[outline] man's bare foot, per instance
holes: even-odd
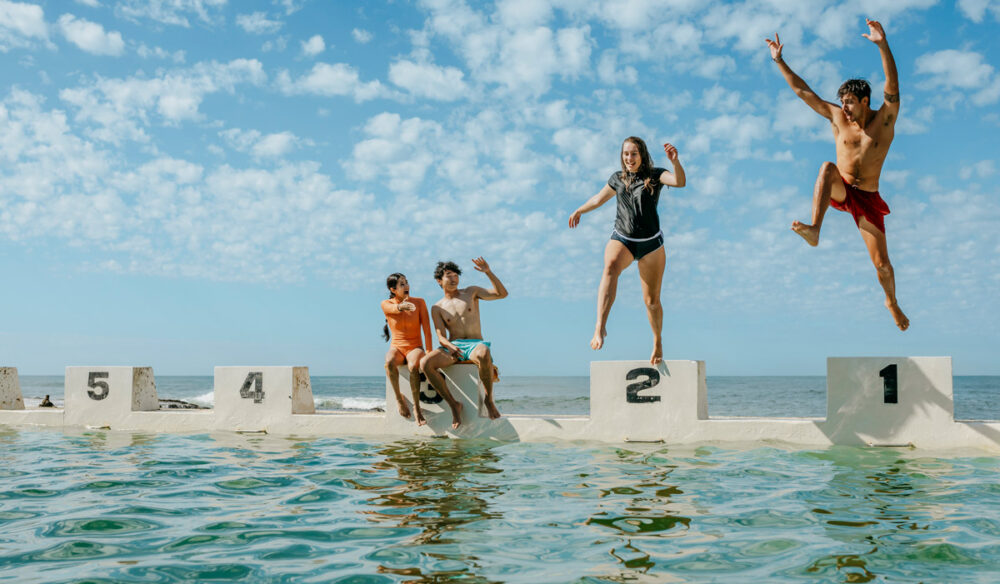
[[[492,420],[500,418],[501,414],[497,408],[493,400],[489,398],[484,400],[486,408],[488,413],[488,417]]]
[[[662,360],[662,343],[656,342],[649,362],[653,365],[658,365]]]
[[[423,426],[427,424],[426,420],[422,414],[422,412],[417,412],[416,419],[417,425],[419,426]]]
[[[603,327],[600,331],[595,331],[595,335],[590,343],[591,348],[594,350],[600,350],[603,346],[605,336],[606,338],[607,332]]]
[[[909,326],[909,321],[898,305],[898,303],[887,300],[885,303],[892,316],[896,324],[902,332],[903,331],[907,330]]]
[[[460,426],[461,422],[461,414],[463,407],[461,403],[456,403],[453,408],[453,419],[452,428],[456,429]]]
[[[404,418],[410,418],[410,412],[408,404],[404,398],[398,397],[397,399],[398,409],[400,416]]]
[[[813,226],[802,223],[798,221],[794,221],[792,224],[791,229],[802,237],[811,246],[817,246],[819,237],[819,229]]]

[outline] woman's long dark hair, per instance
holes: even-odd
[[[394,273],[387,276],[386,285],[389,291],[389,297],[390,299],[394,297],[394,289],[397,285],[400,279],[405,278],[405,275],[400,273]],[[383,331],[383,337],[387,343],[390,339],[390,334],[387,319]]]
[[[640,138],[634,136],[630,136],[623,141],[620,153],[619,159],[622,169],[622,179],[626,187],[631,187],[632,182],[637,179],[643,179],[644,183],[644,189],[653,192],[653,181],[657,179],[653,175],[653,164],[647,147],[644,141]],[[627,170],[622,156],[624,149],[624,145],[629,142],[633,143],[638,149],[640,156],[640,166],[634,174]]]

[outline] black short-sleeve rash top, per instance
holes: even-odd
[[[663,186],[658,179],[666,169],[660,168],[653,168],[651,174],[651,181],[652,192],[644,188],[644,179],[635,177],[628,187],[623,180],[621,171],[615,172],[608,181],[608,185],[617,192],[617,215],[615,223],[615,229],[619,234],[628,238],[639,239],[651,238],[657,234],[660,230],[657,206],[660,193]]]

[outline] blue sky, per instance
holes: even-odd
[[[634,267],[623,273],[604,351],[589,350],[603,252],[613,221],[613,203],[584,217],[580,229],[567,230],[566,218],[617,170],[619,144],[628,134],[677,145],[689,186],[666,192],[659,203],[668,259],[663,292],[666,359],[705,359],[709,375],[824,374],[827,355],[952,355],[957,374],[1000,374],[1000,195],[996,137],[1000,124],[1000,0],[741,1],[679,0],[576,2],[567,0],[331,2],[296,0],[94,0],[23,2],[0,0],[0,364],[18,367],[22,374],[60,373],[66,365],[149,364],[160,374],[210,374],[215,364],[308,365],[313,374],[379,375],[386,346],[380,338],[384,277],[395,270],[408,274],[413,294],[434,302],[441,294],[431,275],[437,259],[455,259],[466,269],[463,284],[486,284],[468,260],[483,254],[511,292],[508,299],[483,305],[484,331],[507,375],[587,374],[591,359],[648,359],[651,337]],[[883,79],[877,48],[863,37],[865,16],[882,20],[899,68],[902,109],[880,188],[892,211],[886,226],[900,303],[913,324],[904,334],[893,326],[864,246],[849,215],[830,211],[819,248],[810,248],[787,228],[794,219],[808,219],[816,170],[834,155],[828,123],[796,100],[769,59],[763,38],[779,31],[787,63],[828,100],[845,77],[868,77],[878,107]]]

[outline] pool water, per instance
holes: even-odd
[[[709,445],[674,447],[653,444],[505,443],[442,439],[410,439],[383,443],[367,439],[280,437],[232,433],[177,435],[0,427],[0,582],[524,582],[995,582],[1000,572],[1000,487],[997,483],[998,457],[979,451],[936,452],[841,447],[801,450],[774,445]]]

